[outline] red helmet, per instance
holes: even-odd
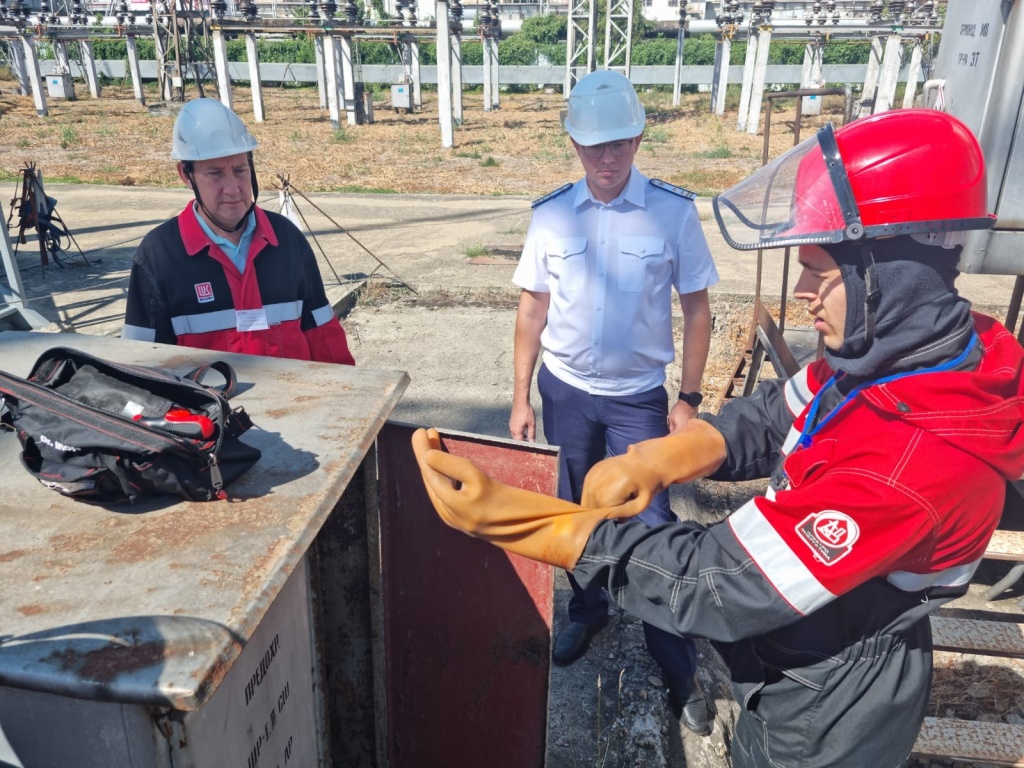
[[[987,212],[984,159],[978,141],[964,124],[945,112],[923,109],[893,110],[858,120],[833,131],[831,124],[712,201],[722,234],[733,248],[747,250],[807,244],[822,244],[895,235],[990,228],[996,217]]]

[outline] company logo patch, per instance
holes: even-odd
[[[827,565],[832,565],[847,555],[859,537],[859,526],[852,518],[841,512],[833,510],[826,510],[809,515],[795,527],[796,532],[814,553],[816,558]]]
[[[214,296],[211,282],[205,282],[197,284],[194,286],[199,303],[206,303],[214,301]]]

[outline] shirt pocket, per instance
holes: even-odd
[[[645,291],[647,274],[655,269],[656,265],[662,261],[665,249],[664,238],[634,236],[636,237],[619,237],[618,275],[617,286],[621,292],[641,292]]]
[[[548,270],[557,283],[559,290],[565,294],[572,294],[577,292],[583,287],[585,272],[587,238],[583,237],[553,239],[546,242],[546,253]]]

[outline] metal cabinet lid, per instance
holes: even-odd
[[[199,708],[219,684],[334,507],[408,383],[406,373],[214,352],[95,336],[0,332],[0,368],[23,377],[44,349],[67,345],[110,360],[165,367],[182,373],[215,358],[228,361],[238,374],[240,392],[231,402],[244,407],[256,426],[241,438],[264,453],[260,461],[229,488],[233,501],[187,502],[165,497],[130,506],[104,508],[76,502],[42,486],[20,466],[18,439],[12,434],[0,432],[0,462],[4,466],[0,513],[0,684],[75,697],[191,710]]]

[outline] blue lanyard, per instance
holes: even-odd
[[[977,334],[972,334],[971,340],[963,352],[953,359],[935,367],[908,372],[895,374],[875,380],[863,382],[852,389],[834,409],[819,423],[813,429],[808,426],[814,424],[820,405],[821,396],[844,374],[840,371],[834,374],[818,392],[813,399],[807,416],[805,420],[805,425],[797,442],[797,448],[806,448],[810,446],[813,437],[853,398],[863,389],[870,386],[882,385],[906,377],[947,371],[956,368],[964,362],[979,341]]]

